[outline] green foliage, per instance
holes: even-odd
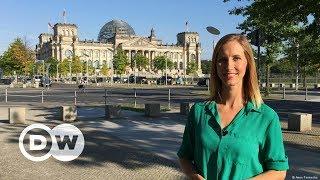
[[[173,60],[171,60],[168,58],[164,56],[156,56],[154,60],[154,68],[155,70],[159,70],[164,71],[166,68],[166,61],[167,63],[167,67],[168,69],[172,69],[174,65],[172,61]]]
[[[59,63],[58,70],[61,75],[66,76],[67,76],[67,75],[69,72],[69,67],[70,61],[68,59],[64,59],[63,61]]]
[[[51,77],[56,75],[57,70],[57,66],[59,62],[58,61],[58,60],[54,58],[51,58],[47,60],[46,59],[45,64],[50,64],[48,74],[49,72],[49,76],[51,76]]]
[[[211,69],[212,61],[207,60],[203,60],[201,61],[201,65],[202,73],[205,74],[210,74],[211,73]]]
[[[95,69],[92,65],[88,64],[88,75],[91,76],[89,75],[94,75],[95,71]],[[82,67],[82,72],[87,73],[87,62],[83,62]]]
[[[198,68],[198,66],[196,62],[197,61],[191,60],[187,65],[186,73],[189,75],[192,75],[196,73]]]
[[[100,71],[102,75],[107,76],[109,73],[109,69],[107,65],[105,64],[104,64],[101,69],[101,71]]]
[[[32,71],[31,72],[30,66],[35,60],[35,55],[34,51],[27,47],[26,42],[23,42],[23,40],[19,38],[16,38],[9,46],[7,50],[5,51],[1,57],[0,62],[0,67],[4,70],[4,74],[7,75],[12,75],[14,70],[18,74],[30,75]]]
[[[113,67],[117,74],[121,74],[120,75],[125,73],[126,68],[129,64],[128,58],[123,50],[119,48],[117,51],[117,52],[114,56]]]
[[[75,74],[82,73],[82,71],[83,67],[82,69],[83,63],[79,60],[81,59],[77,56],[76,56],[72,58],[72,65],[71,63],[72,73]]]
[[[136,61],[136,65],[140,72],[142,69],[146,69],[149,63],[149,62],[148,58],[143,55],[139,53],[137,53],[133,58],[134,61]]]

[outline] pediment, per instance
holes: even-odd
[[[135,39],[127,42],[123,44],[123,46],[127,46],[142,47],[151,47],[153,48],[157,46],[153,44],[148,41],[147,39],[143,38],[138,38],[140,39]]]

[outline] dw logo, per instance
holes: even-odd
[[[43,161],[49,158],[51,155],[58,160],[63,161],[70,161],[75,159],[82,153],[84,146],[84,137],[81,131],[76,127],[70,124],[61,124],[55,127],[51,130],[48,126],[41,124],[32,124],[24,129],[21,133],[19,139],[19,146],[20,150],[24,156],[28,159],[32,161]],[[47,139],[43,133],[39,135],[39,130],[50,136],[51,141],[47,141]],[[29,149],[25,147],[28,143],[29,139]],[[40,154],[39,153],[44,155],[37,156],[33,154]],[[49,150],[45,147],[49,146]],[[32,132],[38,130],[38,132]],[[49,142],[51,144],[51,148],[50,146]],[[30,137],[27,139],[26,137]]]

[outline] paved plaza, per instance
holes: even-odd
[[[18,146],[18,140],[20,133],[28,124],[37,123],[42,123],[47,125],[52,128],[60,123],[58,115],[57,108],[52,106],[48,107],[29,106],[27,112],[27,117],[28,123],[25,125],[11,125],[6,122],[7,110],[3,105],[0,109],[0,143],[3,148],[0,149],[0,179],[40,179],[44,178],[51,179],[184,179],[183,175],[179,170],[176,154],[180,144],[186,120],[186,116],[180,115],[177,109],[164,113],[158,118],[146,118],[143,113],[128,111],[122,111],[122,118],[109,120],[105,120],[104,115],[104,109],[101,107],[79,107],[79,121],[72,123],[82,131],[85,137],[85,147],[83,153],[76,160],[69,162],[64,162],[58,161],[51,157],[47,160],[42,162],[32,162],[24,157],[21,153]],[[282,120],[282,125],[286,151],[289,158],[290,170],[287,175],[287,179],[306,176],[320,178],[320,129],[317,124],[312,130],[302,133],[287,131],[287,123]]]

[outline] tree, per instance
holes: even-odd
[[[77,74],[82,73],[83,67],[82,69],[83,63],[79,60],[81,59],[77,56],[73,57],[72,60],[71,66],[72,72],[73,74]]]
[[[16,38],[9,46],[7,50],[8,51],[5,51],[1,59],[0,66],[4,71],[4,74],[8,75],[12,73],[14,70],[18,74],[30,75],[31,73],[30,65],[35,62],[35,54],[33,50],[30,49],[32,48],[27,47],[27,43],[25,42],[20,38]]]
[[[202,60],[201,63],[202,64],[201,67],[203,74],[210,74],[211,70],[212,61],[208,60]]]
[[[142,53],[137,53],[133,58],[133,59],[136,63],[136,65],[139,71],[143,70],[141,69],[146,69],[149,64],[149,62],[148,58],[141,54]]]
[[[57,59],[53,58],[49,58],[49,59],[45,61],[45,64],[51,64],[49,65],[49,69],[48,73],[50,73],[47,75],[51,76],[49,77],[56,76],[57,71],[57,67],[58,63],[59,63]]]
[[[194,75],[197,71],[198,67],[197,63],[193,60],[191,60],[187,65],[186,73],[189,75]]]
[[[58,69],[59,73],[64,76],[68,76],[67,75],[69,72],[69,63],[70,63],[68,59],[64,59],[64,60],[60,62]]]
[[[173,67],[173,62],[168,58],[164,56],[156,56],[154,59],[154,69],[158,71],[159,70],[163,71],[162,72],[162,75],[165,69],[166,71],[166,64],[167,62],[167,67],[168,69],[172,69]]]
[[[115,71],[116,71],[116,73],[120,74],[120,75],[125,73],[126,68],[129,64],[128,58],[125,53],[122,49],[118,48],[117,51],[117,52],[114,56],[113,66]]]
[[[102,75],[107,76],[109,73],[109,69],[107,65],[105,64],[104,64],[101,69],[101,71],[100,71]]]

